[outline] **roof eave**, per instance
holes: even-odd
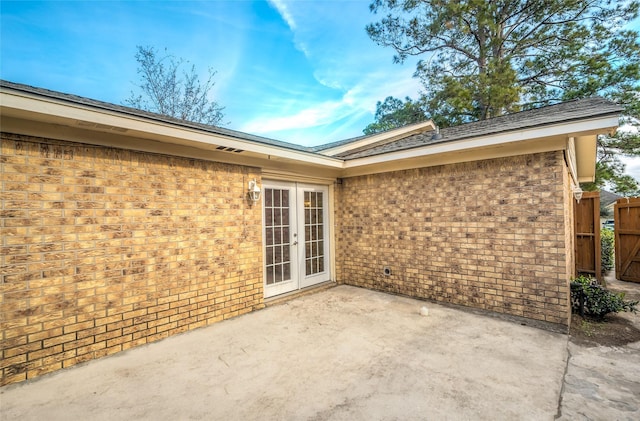
[[[297,150],[283,146],[269,145],[231,135],[210,132],[193,127],[183,126],[136,115],[128,114],[82,104],[70,102],[9,89],[3,87],[0,91],[0,105],[3,116],[20,118],[47,123],[62,125],[82,129],[109,132],[162,142],[206,148],[221,147],[252,152],[273,159],[280,159],[296,161],[337,169],[342,168],[343,160],[310,152]]]
[[[566,149],[566,139],[571,136],[580,138],[582,142],[576,142],[576,150],[578,154],[578,177],[591,177],[591,167],[595,172],[595,140],[597,135],[610,132],[618,126],[618,114],[609,113],[603,115],[550,125],[517,130],[496,134],[458,140],[423,146],[361,158],[357,158],[345,161],[345,174],[351,176],[368,174],[376,172],[378,168],[386,166],[390,163],[405,160],[415,160],[422,157],[422,162],[438,155],[485,149],[497,149],[509,144],[545,138],[546,139],[557,138],[562,140],[552,145],[552,149]],[[543,151],[543,149],[535,148],[531,150]]]
[[[392,162],[395,169],[415,165],[434,165],[435,157],[468,154],[481,150],[484,156],[491,157],[486,151],[492,151],[497,155],[528,150],[545,150],[533,144],[532,140],[554,138],[563,142],[547,143],[545,148],[566,149],[568,137],[576,137],[576,177],[580,181],[591,181],[595,175],[596,135],[611,131],[617,127],[619,111],[610,109],[591,116],[544,125],[449,141],[354,159],[344,159],[328,156],[382,142],[389,142],[436,128],[431,120],[344,143],[318,152],[312,152],[305,148],[266,139],[262,143],[254,136],[233,131],[165,121],[159,116],[126,112],[117,108],[96,105],[91,101],[75,101],[71,98],[48,95],[2,85],[0,89],[0,105],[3,122],[21,121],[22,127],[28,126],[28,121],[40,126],[40,133],[45,133],[53,127],[59,127],[58,132],[80,134],[95,133],[96,143],[103,145],[111,141],[118,146],[133,149],[141,147],[143,142],[154,142],[150,149],[162,151],[181,149],[192,156],[199,157],[199,151],[207,151],[207,159],[221,159],[226,162],[275,168],[282,164],[302,173],[308,168],[329,173],[333,176],[350,176],[385,171]],[[231,158],[215,151],[221,148],[244,151],[242,160],[237,157]]]

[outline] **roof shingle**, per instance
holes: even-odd
[[[380,144],[380,143],[342,153],[335,156],[348,160],[365,157],[430,145],[495,134],[573,121],[601,116],[616,115],[622,111],[621,107],[611,101],[598,97],[580,99],[540,108],[502,116],[452,127],[440,129],[441,138],[433,139],[434,132],[430,131],[414,135],[388,143]]]
[[[69,103],[89,106],[89,107],[140,117],[187,128],[192,128],[215,134],[232,137],[238,139],[305,152],[313,152],[313,148],[307,147],[286,142],[245,133],[215,126],[182,120],[168,116],[129,107],[96,100],[84,97],[7,81],[0,79],[0,87],[49,98]]]
[[[430,145],[518,130],[620,113],[622,108],[610,101],[597,97],[568,101],[567,102],[481,121],[440,129],[441,138],[434,139],[432,131],[427,131],[392,141],[384,140],[334,155],[346,160],[366,157]],[[312,147],[308,147],[209,125],[186,121],[154,113],[79,96],[67,94],[27,85],[0,80],[0,87],[74,104],[78,104],[121,114],[125,114],[170,124],[266,145],[304,152],[315,153],[334,147],[345,145],[362,140],[369,136],[362,136]]]

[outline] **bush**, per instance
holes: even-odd
[[[614,240],[615,238],[613,230],[607,229],[606,228],[601,230],[601,269],[603,273],[610,271],[614,266]]]
[[[572,310],[581,314],[591,316],[597,319],[602,319],[606,315],[610,313],[616,313],[620,311],[637,312],[636,306],[639,301],[624,301],[624,293],[614,293],[599,285],[595,279],[585,276],[580,276],[571,282],[571,296]]]

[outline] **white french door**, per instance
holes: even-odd
[[[263,190],[263,215],[264,263],[264,281],[265,297],[270,297],[313,285],[330,279],[328,199],[328,186],[264,180]]]

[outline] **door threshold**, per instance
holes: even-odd
[[[326,290],[337,286],[337,283],[334,281],[326,281],[317,284],[294,291],[286,293],[265,299],[264,302],[265,307],[281,304],[285,302],[302,296]]]

